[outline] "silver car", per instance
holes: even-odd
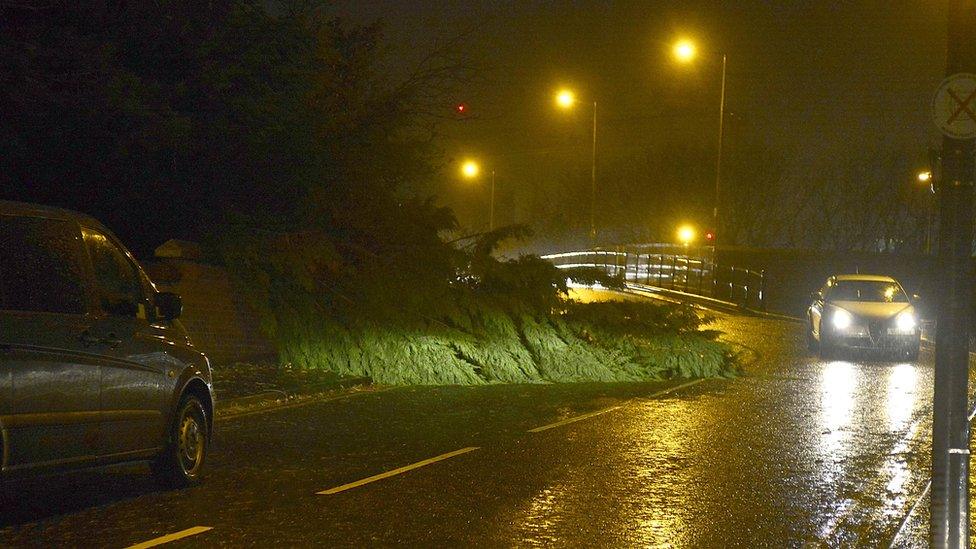
[[[889,355],[915,361],[919,355],[920,337],[920,327],[916,309],[911,298],[896,280],[888,276],[848,274],[831,276],[819,290],[812,295],[813,301],[808,309],[809,330],[807,336],[811,350],[819,351],[821,357],[830,358],[843,350],[879,351]]]
[[[88,216],[53,208],[0,201],[0,480],[43,472],[137,460],[149,460],[158,479],[171,487],[198,483],[211,438],[214,408],[209,361],[190,341],[177,319],[183,308],[178,295],[157,291],[133,257],[104,226]]]

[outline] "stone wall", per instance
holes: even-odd
[[[213,363],[218,365],[241,361],[258,361],[272,359],[276,353],[273,344],[260,332],[258,316],[245,302],[242,296],[236,291],[229,275],[222,267],[206,264],[198,247],[195,243],[172,240],[157,248],[155,260],[144,264],[149,275],[159,290],[177,293],[182,297],[184,306],[181,321],[189,333],[195,345],[208,355]]]

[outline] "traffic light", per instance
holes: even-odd
[[[706,230],[705,237],[706,241],[710,243],[714,242],[715,238],[715,232],[711,230],[707,231]]]
[[[468,108],[467,103],[461,102],[455,105],[455,113],[460,117],[465,117],[468,113]]]

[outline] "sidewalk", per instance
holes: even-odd
[[[372,380],[366,377],[341,376],[332,372],[323,370],[303,370],[269,364],[234,363],[214,368],[214,389],[216,404],[215,414],[220,418],[245,413],[252,410],[278,406],[309,398],[335,396],[340,394],[373,389]]]

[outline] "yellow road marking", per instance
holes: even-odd
[[[197,526],[182,531],[160,537],[130,546],[126,549],[142,549],[154,547],[212,530],[212,527],[202,526]]]
[[[478,447],[468,447],[447,453],[396,469],[323,491],[317,492],[317,495],[329,495],[334,494],[355,488],[377,481],[417,469],[425,466],[479,449]]]
[[[622,408],[625,404],[620,405],[577,416],[528,430],[528,432],[533,433],[539,432],[569,424],[604,414]],[[658,397],[705,381],[705,377],[675,386],[655,393],[645,398],[650,399]],[[631,402],[636,399],[629,399],[626,403]]]

